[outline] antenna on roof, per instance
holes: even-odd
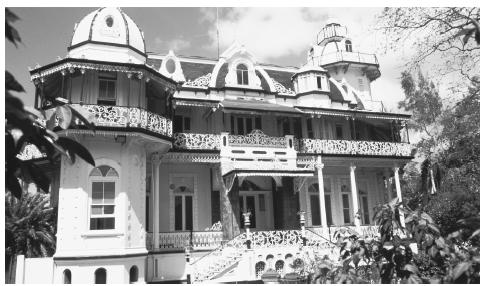
[[[218,18],[218,6],[216,9],[216,23],[217,39],[217,57],[219,60],[219,27],[218,23],[219,25]]]

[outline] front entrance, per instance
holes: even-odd
[[[240,219],[240,227],[244,229],[244,224],[243,213],[247,212],[251,212],[250,221],[250,228],[254,230],[270,230],[274,227],[273,204],[272,192],[269,188],[265,190],[262,182],[256,182],[261,184],[256,184],[249,180],[245,179],[240,187],[239,193]]]

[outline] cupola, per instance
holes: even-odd
[[[78,23],[75,26],[73,36],[68,51],[68,56],[72,58],[78,58],[113,62],[134,63],[140,64],[146,62],[145,46],[143,33],[132,19],[119,8],[109,7],[97,9],[86,16]]]

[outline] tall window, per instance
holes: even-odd
[[[107,278],[106,269],[102,268],[98,268],[95,272],[94,274],[95,278],[95,284],[106,284]]]
[[[361,213],[362,224],[370,224],[369,204],[368,199],[368,195],[366,191],[361,189],[359,189],[359,196],[360,200],[359,201]]]
[[[248,79],[248,70],[247,66],[243,64],[239,64],[236,68],[237,76],[237,83],[240,85],[247,85],[249,84]]]
[[[185,186],[179,186],[174,191],[174,196],[175,218],[175,230],[193,230],[193,195],[194,193],[192,189]]]
[[[346,40],[345,43],[346,51],[348,52],[352,52],[352,44],[350,40]]]
[[[173,125],[174,123],[173,129],[174,133],[188,132],[191,131],[191,121],[190,117],[186,116],[179,115],[175,115]]]
[[[341,182],[341,191],[342,203],[343,219],[343,223],[346,224],[350,224],[352,220],[351,217],[351,212],[352,214],[351,207],[351,192],[348,181],[347,179],[342,179]]]
[[[117,78],[115,73],[104,73],[99,75],[99,90],[97,103],[100,105],[116,105],[116,84]]]
[[[107,165],[103,165],[93,169],[90,174],[90,179],[92,188],[90,220],[90,230],[115,229],[115,186],[119,176],[115,169]]]
[[[321,225],[320,203],[319,196],[319,185],[316,183],[309,187],[309,195],[312,219],[312,225]],[[324,189],[325,209],[327,221],[328,226],[333,225],[332,213],[331,194],[331,184],[329,179],[324,179]]]
[[[320,76],[317,76],[316,80],[317,78],[317,89],[322,89],[322,80]]]
[[[63,284],[71,284],[72,282],[72,278],[71,271],[69,269],[65,269],[63,272]]]
[[[312,123],[312,119],[310,118],[309,117],[306,121],[307,127],[307,134],[308,138],[314,139],[314,135]]]

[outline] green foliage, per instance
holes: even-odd
[[[47,155],[47,159],[53,162],[61,155],[66,155],[73,163],[77,155],[90,164],[95,165],[94,160],[88,150],[72,139],[60,137],[46,126],[45,122],[52,122],[58,119],[60,127],[65,129],[69,127],[73,121],[80,120],[89,128],[93,129],[92,119],[80,110],[67,105],[65,99],[45,95],[45,100],[51,103],[51,111],[38,111],[24,106],[22,100],[12,94],[11,91],[24,92],[24,88],[18,82],[13,75],[6,71],[5,102],[6,131],[5,135],[6,149],[6,190],[11,192],[15,197],[20,198],[22,191],[18,178],[28,182],[32,181],[45,192],[49,192],[50,181],[41,168],[30,161],[22,161],[17,157],[26,144],[34,144],[39,150]],[[6,38],[16,46],[21,42],[20,36],[12,25],[19,18],[7,8],[6,13]]]
[[[10,193],[5,193],[5,227],[6,249],[6,256],[13,257],[22,254],[28,257],[43,257],[52,256],[55,250],[55,223],[56,219],[54,210],[50,205],[50,200],[48,196],[40,193],[31,194],[25,193],[20,200]]]

